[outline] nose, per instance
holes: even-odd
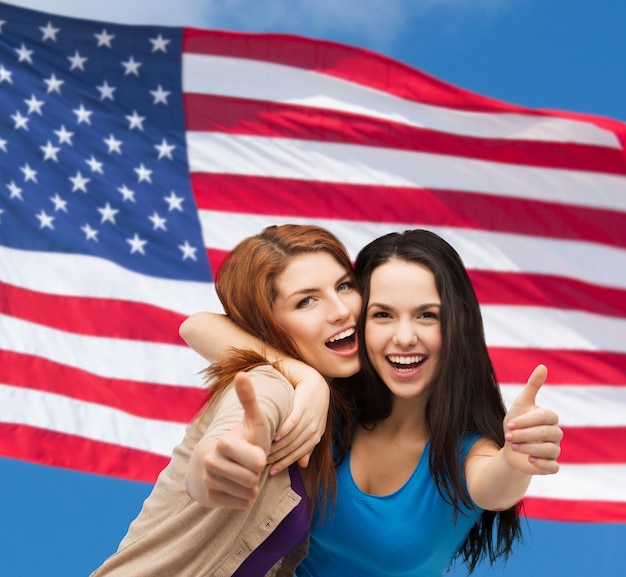
[[[349,317],[351,313],[350,309],[344,301],[343,301],[336,293],[330,301],[329,316],[330,323],[334,323],[344,321]]]
[[[418,341],[417,333],[413,324],[407,320],[401,320],[397,323],[395,332],[392,338],[393,343],[398,346],[404,348],[414,346]]]

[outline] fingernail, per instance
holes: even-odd
[[[536,458],[532,456],[529,457],[529,462],[534,463],[537,461],[537,458]]]
[[[279,472],[275,469],[271,469],[269,473],[270,476],[273,476],[277,474]]]
[[[511,448],[513,449],[511,450],[517,451],[519,448],[519,444],[517,443],[512,443]]]
[[[279,441],[282,437],[279,435],[277,435],[274,439],[275,442]]]
[[[505,435],[505,440],[507,441],[511,441],[513,437],[512,434],[508,433],[506,434]]]
[[[509,423],[508,423],[507,427],[511,430],[515,429],[515,423],[511,422]]]

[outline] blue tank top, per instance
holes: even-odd
[[[330,507],[325,519],[315,518],[311,532],[309,553],[296,570],[297,577],[344,577],[348,575],[363,577],[440,577],[447,569],[473,526],[480,517],[482,510],[462,508],[454,523],[454,508],[442,499],[431,476],[428,464],[429,443],[427,443],[418,465],[406,483],[394,493],[383,496],[370,495],[361,491],[353,480],[350,469],[350,452],[337,470],[337,499],[334,513]],[[479,435],[469,435],[463,440],[462,462]]]

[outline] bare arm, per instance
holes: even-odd
[[[272,446],[268,462],[273,463],[271,474],[275,474],[297,461],[306,468],[312,450],[318,443],[325,429],[330,397],[328,385],[321,375],[314,369],[302,362],[289,357],[246,332],[224,315],[207,312],[199,312],[188,317],[181,325],[179,331],[180,335],[190,347],[210,362],[216,362],[225,357],[231,348],[251,349],[266,356],[268,360],[280,362],[286,373],[297,383],[295,399],[291,413],[276,433],[276,441]]]
[[[505,445],[501,449],[485,439],[477,441],[470,451],[465,463],[465,471],[468,490],[474,502],[482,508],[495,511],[509,508],[518,502],[525,495],[533,475],[545,475],[558,473],[559,467],[557,460],[560,453],[560,444],[563,434],[558,425],[558,415],[552,411],[535,405],[535,398],[547,375],[546,367],[540,364],[532,373],[526,386],[514,402],[504,419]]]

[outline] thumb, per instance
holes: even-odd
[[[513,404],[519,407],[528,407],[536,404],[536,396],[542,386],[545,382],[547,375],[547,368],[543,365],[538,365],[534,370],[530,376],[525,387],[522,390],[515,400]]]
[[[267,417],[258,404],[254,387],[248,374],[244,372],[240,372],[235,375],[234,385],[237,395],[244,411],[244,433],[246,440],[250,443],[260,447],[268,453],[271,439],[269,423]]]

